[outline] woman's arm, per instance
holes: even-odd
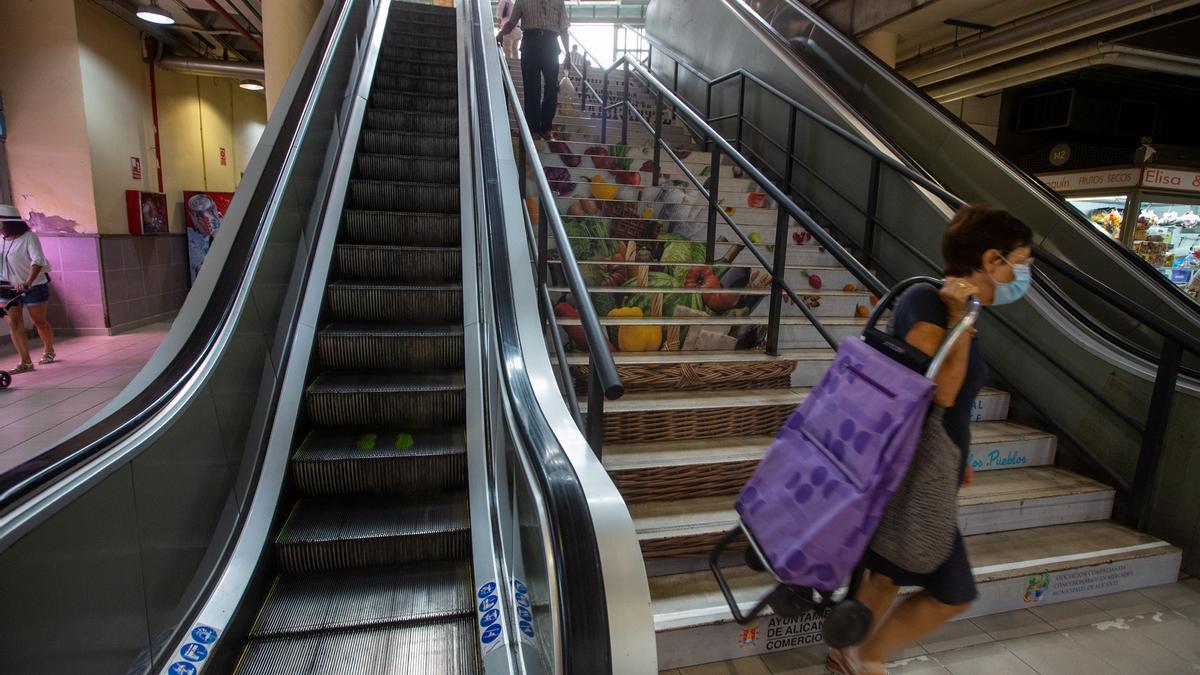
[[[951,349],[946,360],[934,378],[936,386],[934,401],[937,406],[948,407],[953,405],[965,380],[969,354],[970,337],[964,334]],[[920,320],[914,324],[905,337],[906,342],[931,357],[935,353],[947,334],[947,330],[939,326]]]

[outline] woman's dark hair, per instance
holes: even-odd
[[[981,268],[983,253],[994,248],[1006,255],[1017,248],[1031,244],[1032,232],[1029,227],[1006,211],[982,206],[964,206],[957,212],[945,231],[942,241],[942,252],[945,265],[944,273],[948,276],[966,276]]]
[[[0,222],[0,228],[5,236],[14,237],[18,237],[24,234],[30,230],[29,226],[24,221],[18,220],[5,220]]]

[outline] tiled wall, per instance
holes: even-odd
[[[103,291],[100,281],[99,237],[95,235],[58,236],[50,234],[40,234],[39,238],[51,268],[51,297],[49,316],[52,325],[60,332],[82,334],[107,334],[104,306]]]
[[[189,287],[186,236],[173,234],[147,236],[125,235],[101,235],[99,240],[109,327],[111,332],[119,332],[169,317],[181,307]]]

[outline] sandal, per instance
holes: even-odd
[[[830,672],[839,675],[889,675],[885,664],[878,662],[862,661],[859,656],[856,648],[841,650],[831,648],[828,653],[826,663],[826,669]]]
[[[32,362],[22,362],[15,368],[9,371],[10,374],[19,374],[33,371],[35,369]]]
[[[54,362],[56,358],[56,354],[52,352],[48,352],[43,354],[39,362],[41,365],[49,364]]]

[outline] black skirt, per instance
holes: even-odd
[[[978,597],[978,593],[962,535],[958,532],[951,554],[945,562],[931,573],[923,574],[912,572],[904,569],[871,550],[867,551],[863,563],[866,569],[888,577],[898,586],[916,586],[925,589],[938,601],[947,605],[958,605],[972,602]]]

